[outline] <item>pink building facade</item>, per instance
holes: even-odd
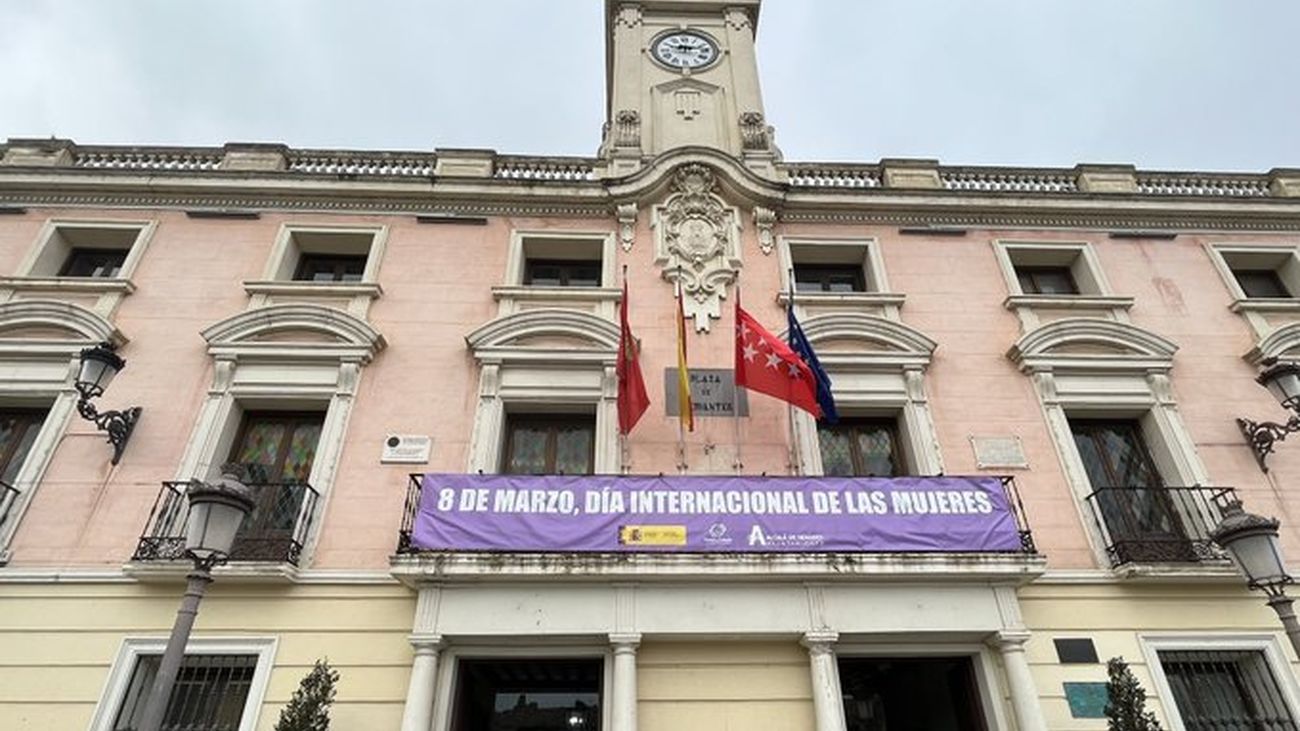
[[[1208,537],[1229,497],[1281,522],[1283,551],[1300,554],[1290,479],[1300,475],[1300,451],[1281,441],[1263,469],[1236,419],[1285,421],[1284,410],[1254,379],[1265,360],[1295,358],[1300,334],[1300,171],[1211,175],[1083,165],[1062,169],[958,168],[918,159],[835,165],[784,161],[763,118],[753,48],[759,3],[609,3],[610,120],[596,158],[519,158],[487,151],[347,152],[255,145],[175,149],[78,146],[70,141],[10,139],[0,150],[0,376],[5,495],[0,504],[0,715],[7,729],[131,729],[140,688],[165,639],[188,563],[177,559],[186,483],[216,478],[224,461],[258,465],[259,506],[243,553],[217,571],[182,670],[213,699],[196,728],[268,729],[313,660],[327,656],[342,673],[333,729],[679,728],[1105,728],[1097,698],[1109,656],[1128,660],[1168,728],[1296,727],[1295,654],[1276,619]],[[1014,476],[1016,516],[1033,535],[1023,551],[582,554],[411,549],[411,472],[819,476]],[[685,289],[690,368],[731,369],[735,301],[780,334],[794,277],[795,309],[833,380],[842,422],[831,426],[754,392],[742,419],[703,413],[681,442],[663,382],[676,361],[674,289]],[[96,405],[143,410],[117,465],[101,431],[77,415],[74,379],[80,350],[107,340],[128,363]],[[618,309],[623,271],[652,406],[624,443],[617,434]]]

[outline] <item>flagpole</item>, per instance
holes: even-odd
[[[802,474],[802,466],[799,459],[797,435],[795,429],[794,405],[787,401],[787,448],[790,473],[795,476]],[[795,285],[793,268],[789,268],[787,272],[788,276],[787,320],[789,321],[789,312],[793,312],[795,301]],[[787,341],[792,337],[792,333],[787,332]]]
[[[735,366],[739,363],[733,365],[733,417],[734,459],[733,468],[737,475],[743,474],[744,465],[742,457],[741,436],[739,387],[735,381],[737,375]],[[741,299],[740,275],[738,271],[735,283],[736,305],[734,312],[738,315]],[[739,330],[740,324],[737,316],[734,325],[736,329],[735,337],[741,337]]]
[[[679,351],[684,345],[685,333],[683,304],[682,303],[682,271],[680,262],[674,254],[674,262],[677,275],[675,279],[674,326],[677,337],[684,341],[677,344]],[[678,459],[678,470],[680,474],[686,474],[688,467],[686,456],[684,414],[680,413],[683,405],[683,398],[679,392],[678,399],[679,416],[677,421],[678,441],[677,445]],[[683,385],[678,378],[678,385],[679,390]],[[689,388],[689,382],[685,385]]]
[[[620,458],[620,473],[624,475],[629,474],[630,468],[630,449],[627,438],[627,433],[624,433],[621,422],[618,431]],[[622,311],[621,318],[626,317],[627,299],[626,301],[627,285],[627,264],[622,264],[622,279],[624,298],[620,304]],[[619,358],[626,358],[626,354],[621,352]]]

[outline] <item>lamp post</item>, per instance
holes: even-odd
[[[1300,430],[1300,364],[1292,362],[1280,362],[1275,359],[1267,359],[1263,363],[1266,367],[1256,379],[1259,384],[1265,386],[1277,399],[1282,407],[1294,413],[1285,424],[1267,421],[1260,422],[1238,417],[1237,423],[1253,449],[1259,466],[1264,472],[1268,471],[1266,457],[1274,451],[1276,442],[1283,441],[1287,436]]]
[[[138,731],[159,731],[184,654],[185,648],[207,585],[212,582],[211,569],[226,560],[233,545],[236,534],[244,518],[252,509],[254,504],[248,493],[248,488],[233,475],[225,474],[213,483],[193,483],[188,491],[189,511],[187,521],[186,556],[193,561],[194,569],[187,575],[187,586],[167,645],[152,686]]]
[[[116,346],[107,341],[80,351],[80,367],[75,386],[80,396],[76,407],[82,418],[94,423],[99,430],[107,432],[109,443],[115,448],[111,463],[117,465],[142,410],[140,407],[100,412],[91,401],[103,394],[108,385],[118,372],[125,368],[126,361],[115,352]]]
[[[1249,588],[1261,590],[1268,596],[1267,604],[1276,612],[1295,651],[1300,657],[1300,624],[1293,606],[1294,600],[1285,593],[1285,587],[1295,581],[1287,572],[1281,551],[1278,530],[1280,521],[1245,512],[1240,501],[1234,498],[1223,506],[1223,518],[1210,534],[1211,539],[1228,553],[1237,567],[1246,576]]]

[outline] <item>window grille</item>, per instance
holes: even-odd
[[[162,731],[238,731],[258,659],[258,655],[187,655],[182,662],[162,723]],[[112,731],[136,731],[143,716],[146,703],[161,661],[161,655],[143,655],[138,658]]]
[[[1297,727],[1276,680],[1273,676],[1261,651],[1236,650],[1232,651],[1160,651],[1158,655],[1172,691],[1177,708],[1187,731],[1295,731]]]

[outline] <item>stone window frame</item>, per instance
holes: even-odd
[[[1170,731],[1186,731],[1166,674],[1158,656],[1158,651],[1258,651],[1262,653],[1270,671],[1278,685],[1294,719],[1300,722],[1300,689],[1278,635],[1274,633],[1196,633],[1142,633],[1138,638],[1141,651],[1152,680],[1153,690],[1163,709]]]
[[[995,653],[986,642],[972,640],[968,642],[954,641],[919,645],[894,643],[877,643],[846,640],[835,643],[836,674],[836,698],[841,697],[842,689],[839,668],[839,660],[878,657],[940,657],[944,658],[967,657],[972,661],[972,670],[986,728],[999,729],[1012,728],[1005,705],[1010,692],[1000,678],[1002,674],[995,657]]]
[[[1004,279],[1008,294],[1003,303],[1005,308],[1014,312],[1020,321],[1023,332],[1028,332],[1042,324],[1046,311],[1068,311],[1082,315],[1098,316],[1128,323],[1128,310],[1134,305],[1134,297],[1115,295],[1091,241],[1045,241],[1039,240],[998,238],[991,241],[996,261]],[[1022,291],[1016,270],[1017,260],[1022,264],[1064,266],[1068,267],[1080,293],[1072,295],[1042,294],[1027,294]],[[1035,262],[1023,262],[1026,257],[1039,260]]]
[[[0,529],[0,567],[10,560],[10,545],[51,462],[54,452],[73,419],[78,398],[74,383],[79,367],[81,350],[106,340],[120,346],[126,343],[126,337],[99,314],[74,303],[40,300],[18,300],[0,303],[0,364],[7,366],[0,369],[0,403],[17,406],[39,404],[48,408],[44,423],[30,449],[13,485],[18,492],[5,523]],[[11,331],[21,332],[26,329],[56,329],[71,335],[69,339],[9,337]]]
[[[614,231],[582,230],[529,229],[511,229],[503,284],[492,287],[492,294],[498,305],[498,316],[544,307],[561,307],[590,311],[607,319],[614,319],[616,306],[621,296],[617,273],[616,236]],[[592,259],[601,261],[601,287],[554,287],[525,285],[524,281],[529,249],[534,247],[544,249],[549,245],[562,247],[569,242],[576,242],[579,249],[590,248],[599,255],[591,258],[590,251],[574,255],[562,248],[556,258],[575,259]]]
[[[212,479],[231,450],[247,410],[320,411],[324,414],[321,434],[308,483],[321,495],[315,507],[314,526],[306,540],[298,567],[279,564],[268,566],[239,562],[217,570],[234,573],[268,574],[291,579],[309,563],[321,533],[321,525],[339,466],[347,428],[362,370],[386,344],[382,335],[367,323],[347,313],[320,305],[275,305],[243,312],[212,325],[202,332],[213,360],[213,380],[197,416],[174,477],[177,481]],[[296,331],[329,336],[336,342],[260,340],[263,335]],[[156,569],[140,561],[130,567],[135,573],[146,574]]]
[[[344,301],[346,312],[364,319],[372,302],[383,294],[377,278],[388,240],[389,228],[386,224],[326,224],[282,223],[270,251],[260,279],[243,281],[244,290],[250,295],[250,308],[258,308],[285,301],[322,300]],[[299,234],[308,235],[371,236],[371,241],[365,253],[366,265],[360,282],[321,282],[292,280],[302,253],[295,237]],[[329,250],[309,253],[337,253]]]
[[[158,221],[153,219],[69,218],[48,218],[38,233],[36,241],[18,265],[13,276],[0,277],[0,300],[11,300],[19,292],[31,292],[46,296],[93,296],[97,298],[90,310],[104,317],[111,317],[124,297],[134,292],[136,288],[133,277],[157,229]],[[127,249],[127,255],[117,275],[103,278],[58,276],[72,248],[62,241],[61,230],[91,230],[136,231],[135,239]]]
[[[258,658],[238,731],[254,731],[264,702],[278,647],[278,639],[273,636],[208,637],[194,635],[187,641],[185,655],[256,655]],[[167,637],[128,636],[123,639],[111,666],[89,727],[90,731],[111,731],[138,661],[142,655],[163,654],[167,643]]]
[[[612,724],[614,690],[613,685],[613,648],[608,639],[594,639],[590,642],[578,642],[552,643],[532,637],[503,637],[497,642],[486,641],[469,644],[450,644],[439,653],[432,728],[438,731],[451,731],[458,677],[457,672],[460,659],[598,659],[603,663],[601,679],[601,729],[610,729]]]
[[[1282,313],[1300,316],[1300,245],[1220,242],[1208,242],[1203,245],[1206,252],[1233,300],[1229,307],[1245,319],[1258,339],[1263,340],[1277,327],[1268,320],[1268,313]],[[1273,259],[1280,262],[1269,268],[1278,273],[1284,284],[1296,294],[1289,298],[1251,298],[1246,295],[1233,273],[1230,259],[1236,257],[1256,258],[1263,260]]]
[[[780,291],[777,301],[788,305],[791,286],[790,275],[800,251],[823,249],[828,256],[828,263],[849,263],[862,265],[866,291],[847,293],[796,293],[795,299],[796,315],[802,319],[811,316],[814,312],[843,311],[864,311],[894,320],[899,319],[905,295],[891,292],[879,241],[876,237],[809,236],[777,235],[777,250],[780,267]]]
[[[507,411],[557,412],[595,410],[595,431],[594,474],[619,474],[624,468],[617,435],[617,388],[616,365],[619,329],[612,321],[590,313],[577,310],[543,308],[512,313],[489,322],[465,336],[468,348],[480,367],[478,397],[470,439],[467,472],[498,473],[505,436],[505,420]],[[550,338],[565,339],[565,344],[538,346],[527,341]],[[583,342],[586,347],[573,347],[571,341]]]
[[[871,346],[860,352],[826,350],[819,352],[819,359],[831,377],[837,410],[843,416],[882,416],[897,418],[899,441],[909,475],[939,475],[945,472],[938,438],[925,387],[925,375],[937,343],[920,332],[900,322],[864,313],[834,312],[809,318],[801,324],[812,346],[831,340],[855,340]],[[823,471],[816,420],[806,412],[796,409],[792,413],[793,461],[799,474],[822,475]]]
[[[1080,417],[1136,419],[1156,467],[1167,484],[1176,487],[1214,484],[1198,455],[1195,444],[1181,417],[1170,377],[1177,345],[1157,334],[1128,323],[1090,318],[1068,318],[1048,323],[1022,336],[1006,355],[1032,380],[1041,410],[1082,525],[1100,566],[1110,568],[1103,539],[1085,500],[1094,491],[1075,443],[1069,420]],[[1120,570],[1152,572],[1152,567],[1126,566]],[[1197,565],[1196,570],[1218,573],[1223,568]],[[1090,346],[1099,352],[1077,352]]]

